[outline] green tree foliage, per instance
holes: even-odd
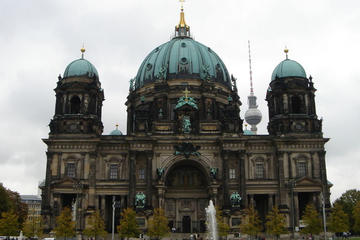
[[[15,236],[19,235],[20,227],[18,219],[18,216],[12,211],[7,211],[9,212],[4,212],[1,214],[0,225],[0,235],[7,236]]]
[[[83,234],[89,237],[93,237],[96,239],[98,239],[98,237],[105,237],[107,233],[105,230],[105,224],[103,219],[101,216],[99,211],[95,211],[89,216],[88,227],[84,229]]]
[[[0,215],[1,217],[1,213],[5,212],[12,211],[18,216],[18,220],[21,228],[23,227],[23,225],[27,218],[27,214],[28,208],[26,204],[21,202],[21,199],[19,194],[18,193],[5,188],[1,183],[0,186]]]
[[[136,221],[136,214],[134,210],[130,208],[125,208],[121,214],[120,224],[117,227],[118,232],[120,237],[138,237],[138,236],[140,233],[140,231]]]
[[[0,182],[0,217],[2,213],[5,212],[9,211],[11,207],[10,201],[7,190]]]
[[[336,200],[335,200],[334,204],[341,204],[344,211],[349,217],[350,227],[350,229],[355,230],[353,229],[354,221],[353,214],[353,210],[356,204],[356,203],[360,201],[360,191],[359,191],[355,189],[350,189],[352,190],[348,190],[344,193]]]
[[[304,224],[306,225],[301,231],[302,233],[307,234],[311,234],[318,235],[322,230],[322,226],[321,219],[319,214],[316,210],[314,205],[312,204],[308,204],[305,209],[305,211],[303,217]]]
[[[357,233],[360,233],[360,201],[358,201],[355,206],[352,213],[352,216],[354,220],[353,230]]]
[[[56,227],[54,228],[55,234],[57,238],[65,238],[65,240],[70,237],[74,237],[76,235],[75,228],[75,223],[76,222],[72,221],[72,214],[70,208],[64,208],[56,219]]]
[[[161,208],[156,208],[155,210],[154,208],[154,213],[153,218],[149,221],[148,234],[150,237],[154,238],[159,239],[169,234],[168,220],[166,216],[165,215],[164,210]]]
[[[222,216],[222,212],[216,205],[216,213],[217,231],[219,236],[222,237],[227,236],[230,230],[230,226],[226,223],[223,220]]]
[[[240,225],[240,230],[241,232],[249,235],[252,237],[256,236],[262,230],[261,221],[257,212],[252,205],[251,207],[246,209],[245,211],[246,217],[246,221]]]
[[[335,233],[340,232],[348,232],[349,230],[349,219],[348,215],[344,212],[341,204],[337,203],[333,206],[331,214],[327,221],[328,225],[330,231]]]
[[[29,237],[27,238],[32,238],[36,237],[41,238],[43,234],[43,226],[42,222],[41,217],[31,217],[33,218],[28,218],[25,223],[23,229],[24,236]]]
[[[278,208],[275,206],[274,206],[267,216],[266,219],[267,219],[266,224],[266,229],[267,233],[276,237],[277,240],[281,234],[284,234],[288,232],[287,230],[286,221],[286,217],[282,214],[280,213]]]

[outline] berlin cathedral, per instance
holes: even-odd
[[[241,103],[237,88],[237,79],[230,74],[223,62],[214,50],[192,39],[182,8],[179,23],[175,27],[175,34],[171,40],[153,49],[142,62],[135,78],[130,81],[128,98],[124,101],[127,108],[127,129],[125,134],[116,128],[109,134],[103,134],[102,113],[104,94],[98,73],[94,65],[84,58],[85,49],[81,49],[82,57],[70,63],[66,68],[63,75],[59,75],[55,91],[56,100],[55,113],[49,124],[50,130],[48,137],[43,140],[47,146],[47,162],[45,183],[42,187],[42,212],[47,232],[52,231],[56,223],[56,218],[64,207],[71,207],[75,217],[77,230],[81,231],[87,226],[90,214],[98,209],[105,222],[107,231],[111,232],[113,209],[115,205],[115,227],[119,224],[121,211],[129,207],[136,210],[138,226],[145,232],[147,228],[148,220],[152,217],[154,208],[163,208],[168,221],[169,228],[178,233],[200,233],[206,231],[206,209],[211,199],[223,214],[223,220],[229,224],[232,233],[240,232],[239,225],[244,219],[244,209],[253,205],[263,222],[269,211],[276,205],[285,216],[289,230],[301,227],[303,214],[306,204],[313,203],[320,210],[323,204],[328,208],[331,183],[327,181],[324,144],[329,140],[323,137],[321,120],[316,114],[315,91],[314,83],[299,63],[287,57],[275,67],[266,94],[269,118],[267,135],[256,133],[256,125],[261,121],[261,114],[256,105],[256,99],[252,90],[248,98],[249,106],[244,118],[252,129],[246,129],[240,115]]]

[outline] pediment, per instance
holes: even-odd
[[[53,185],[57,187],[67,187],[71,186],[71,187],[76,183],[78,182],[76,181],[72,178],[66,177],[67,178],[63,178],[55,182],[53,182]]]
[[[315,180],[307,177],[302,177],[304,178],[301,178],[297,180],[296,181],[296,186],[306,186],[321,185],[321,182],[319,180]]]

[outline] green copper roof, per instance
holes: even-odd
[[[293,60],[287,59],[285,59],[277,65],[272,74],[271,80],[273,81],[274,80],[277,78],[292,77],[299,77],[306,78],[306,73],[303,67],[297,62]]]
[[[183,76],[187,78],[193,78],[207,80],[213,80],[221,82],[230,87],[231,83],[229,75],[225,65],[215,52],[206,46],[188,37],[176,37],[154,49],[145,59],[142,63],[135,79],[135,88],[139,88],[148,83],[158,80],[164,80],[176,78]]]
[[[76,77],[82,76],[86,76],[90,78],[97,77],[95,78],[99,78],[98,73],[96,69],[88,60],[81,58],[70,63],[66,68],[63,75],[63,78]]]
[[[116,129],[112,131],[111,131],[110,135],[123,135],[121,131],[117,129]]]

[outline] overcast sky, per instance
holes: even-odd
[[[103,112],[104,134],[108,134],[118,122],[122,131],[126,129],[126,110],[124,105],[128,92],[129,79],[135,76],[142,61],[151,50],[169,40],[179,19],[180,5],[177,0],[99,0],[0,0],[0,81],[1,85],[0,104],[0,180],[5,186],[22,194],[36,194],[38,182],[44,178],[46,166],[46,146],[40,138],[47,138],[49,130],[48,125],[54,113],[57,75],[62,74],[68,63],[80,57],[80,49],[84,42],[86,50],[85,57],[97,67],[105,94]],[[238,80],[239,94],[243,103],[241,110],[242,119],[247,108],[247,96],[249,92],[249,78],[247,41],[251,40],[254,86],[263,119],[258,133],[267,134],[268,113],[265,95],[273,70],[285,57],[283,51],[285,45],[290,49],[289,58],[298,61],[305,68],[307,75],[312,74],[316,89],[317,115],[323,118],[323,135],[332,139],[326,144],[327,176],[333,185],[331,198],[335,199],[348,189],[359,188],[360,178],[357,174],[360,168],[360,96],[360,60],[360,0],[339,1],[331,0],[188,0],[185,4],[185,18],[196,40],[211,48],[222,58],[228,69]]]

